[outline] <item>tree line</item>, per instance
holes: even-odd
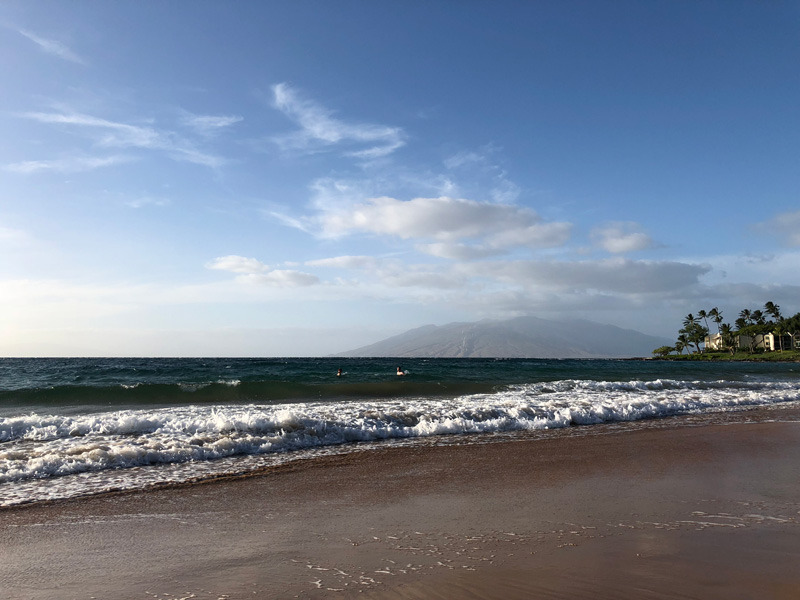
[[[715,307],[709,310],[699,310],[696,315],[690,312],[683,320],[683,326],[678,332],[677,339],[674,346],[663,346],[654,350],[653,355],[666,356],[674,351],[682,355],[685,349],[688,353],[700,353],[706,351],[706,339],[709,335],[709,320],[715,324],[718,336],[717,347],[734,354],[738,347],[738,339],[747,338],[750,353],[755,352],[759,337],[772,333],[777,337],[780,351],[793,348],[784,348],[784,336],[800,333],[800,312],[789,318],[783,316],[778,305],[771,301],[765,303],[763,309],[742,309],[733,324],[725,323],[722,311]]]

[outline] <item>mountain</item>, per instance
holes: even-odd
[[[488,320],[472,323],[453,323],[441,326],[426,325],[366,346],[337,354],[342,357],[513,358],[622,358],[651,356],[653,349],[672,343],[668,339],[647,335],[640,332],[585,320],[553,321],[527,316],[502,321]]]

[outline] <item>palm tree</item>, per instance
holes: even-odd
[[[783,352],[784,348],[783,343],[784,335],[788,333],[788,328],[785,320],[781,320],[780,322],[776,323],[775,328],[773,332],[778,337],[779,345],[780,352]]]
[[[709,316],[711,316],[713,320],[716,324],[718,329],[718,334],[721,333],[720,325],[723,321],[722,313],[716,306],[709,311]]]
[[[708,332],[708,330],[702,326],[694,315],[690,313],[684,318],[684,328],[679,331],[679,333],[684,334],[687,339],[687,342],[695,345],[697,354],[701,352],[700,346]]]
[[[780,351],[783,352],[783,335],[788,331],[784,324],[784,321],[781,315],[779,306],[770,301],[765,304],[765,311],[775,319],[775,329],[773,333],[777,334],[779,343]]]
[[[765,303],[765,310],[768,314],[774,318],[776,322],[781,321],[782,319],[779,306],[770,301]]]
[[[732,356],[735,352],[735,340],[733,334],[733,329],[730,324],[726,324],[721,325],[719,332],[721,336],[721,343],[723,347],[727,347],[730,351]]]
[[[675,346],[676,351],[681,354],[684,349],[689,347],[689,340],[686,334],[680,333],[677,339]]]
[[[706,328],[708,328],[708,319],[709,313],[708,313],[704,310],[700,310],[698,313],[698,320],[703,319],[705,323]]]
[[[754,353],[758,337],[761,336],[763,341],[763,336],[765,332],[763,326],[766,322],[765,316],[763,311],[757,309],[752,311],[748,309],[743,309],[740,313],[739,318],[735,321],[740,335],[746,335],[749,339],[749,349],[750,353]]]
[[[708,318],[710,315],[710,313],[708,313],[704,310],[701,309],[698,313],[698,320],[702,318],[705,324],[705,328],[706,334],[703,336],[708,335],[709,330],[708,323]],[[706,348],[704,344],[703,352],[707,351],[706,350]]]

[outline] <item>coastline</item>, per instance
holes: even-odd
[[[460,444],[386,448],[309,460],[248,477],[132,493],[114,494],[0,510],[0,584],[10,599],[71,598],[354,598],[575,598],[795,598],[800,592],[800,479],[800,410],[790,408],[734,413],[722,424],[653,421],[658,427],[588,426],[500,440],[492,436],[478,436]]]
[[[781,352],[776,351],[757,353],[745,353],[741,352],[733,355],[727,352],[703,352],[697,353],[661,356],[643,357],[634,360],[672,361],[677,362],[685,361],[714,362],[743,362],[766,363],[800,363],[800,352],[788,350]]]

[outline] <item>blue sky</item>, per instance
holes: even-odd
[[[686,313],[718,306],[732,323],[740,309],[776,302],[788,315],[800,311],[800,4],[793,2],[460,1],[118,2],[11,1],[0,6],[0,356],[61,355],[320,355],[351,349],[418,326],[529,314],[550,319],[585,318],[673,338]]]

